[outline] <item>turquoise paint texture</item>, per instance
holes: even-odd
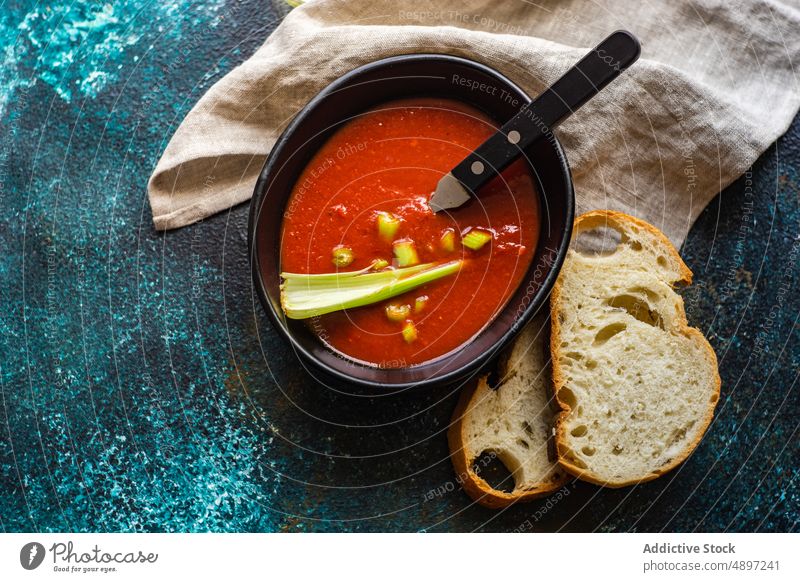
[[[254,51],[287,10],[280,2],[208,2],[83,2],[52,4],[13,1],[0,11],[0,216],[0,531],[527,531],[564,529],[570,531],[789,531],[798,521],[798,346],[800,211],[800,122],[704,212],[681,252],[695,273],[695,284],[684,292],[690,321],[707,333],[720,358],[723,387],[717,418],[694,456],[667,477],[635,488],[607,491],[585,484],[569,485],[567,494],[496,513],[473,505],[459,488],[448,459],[445,432],[457,395],[454,389],[377,398],[346,397],[313,382],[269,326],[250,288],[244,205],[191,227],[162,235],[152,230],[145,192],[147,177],[180,119],[214,81]]]

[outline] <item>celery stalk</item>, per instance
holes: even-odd
[[[342,271],[329,273],[309,274],[301,274],[284,272],[280,275],[285,279],[299,279],[317,281],[345,281],[356,276],[369,273],[372,271],[378,271],[389,264],[383,259],[376,259],[368,266],[363,269],[355,271]],[[405,273],[417,272],[434,266],[434,263],[426,263],[402,271]]]
[[[367,305],[388,299],[430,282],[457,272],[464,262],[459,260],[440,264],[428,263],[405,268],[369,272],[370,267],[359,271],[317,274],[282,273],[283,282],[281,286],[281,305],[286,316],[291,319],[303,319],[341,310]]]

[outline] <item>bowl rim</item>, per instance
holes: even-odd
[[[304,359],[330,378],[353,385],[380,390],[387,394],[390,389],[396,392],[411,388],[453,383],[478,370],[499,353],[528,321],[548,304],[541,299],[542,295],[548,297],[564,262],[571,238],[575,212],[574,187],[571,171],[563,147],[554,132],[547,141],[555,151],[559,164],[559,170],[567,190],[565,198],[566,219],[565,224],[569,225],[556,250],[556,255],[531,302],[522,315],[503,331],[482,356],[444,374],[434,374],[421,380],[386,383],[360,377],[355,374],[348,374],[330,366],[319,359],[296,340],[275,310],[261,274],[256,241],[256,228],[267,190],[268,179],[274,170],[280,153],[295,131],[328,96],[349,85],[353,78],[377,69],[389,67],[397,63],[436,61],[470,67],[495,78],[500,82],[523,95],[528,101],[532,100],[528,93],[499,71],[473,59],[441,53],[412,53],[392,56],[369,62],[346,72],[327,85],[301,108],[275,141],[257,178],[249,205],[248,232],[248,250],[251,274],[259,300],[272,325],[289,343],[305,367]],[[454,352],[449,352],[434,360],[447,357]],[[483,330],[467,342],[475,341]]]

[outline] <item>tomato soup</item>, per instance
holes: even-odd
[[[491,322],[517,288],[532,261],[539,232],[539,205],[533,180],[523,159],[513,164],[479,192],[479,197],[456,209],[434,213],[427,204],[440,179],[498,128],[481,112],[457,101],[429,98],[415,98],[386,103],[347,122],[319,150],[301,174],[291,193],[282,227],[281,270],[290,273],[326,273],[364,269],[376,264],[398,266],[398,246],[413,246],[413,262],[436,263],[464,259],[459,271],[378,303],[309,318],[306,323],[328,346],[352,359],[382,367],[404,367],[427,362],[459,348]],[[467,246],[470,231],[486,235],[486,244]]]

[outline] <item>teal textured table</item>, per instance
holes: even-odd
[[[551,498],[497,512],[475,506],[460,490],[449,461],[445,433],[457,394],[446,390],[380,398],[340,396],[310,381],[291,351],[271,329],[251,289],[247,253],[245,204],[188,228],[164,234],[152,230],[145,182],[164,146],[187,111],[216,79],[252,53],[289,9],[278,2],[182,2],[56,3],[10,2],[0,11],[0,117],[0,249],[0,531],[660,531],[789,531],[798,528],[798,417],[800,230],[800,122],[704,212],[681,250],[697,281],[684,292],[689,320],[705,332],[719,355],[723,386],[716,418],[701,446],[683,466],[658,481],[618,491],[578,484]]]

